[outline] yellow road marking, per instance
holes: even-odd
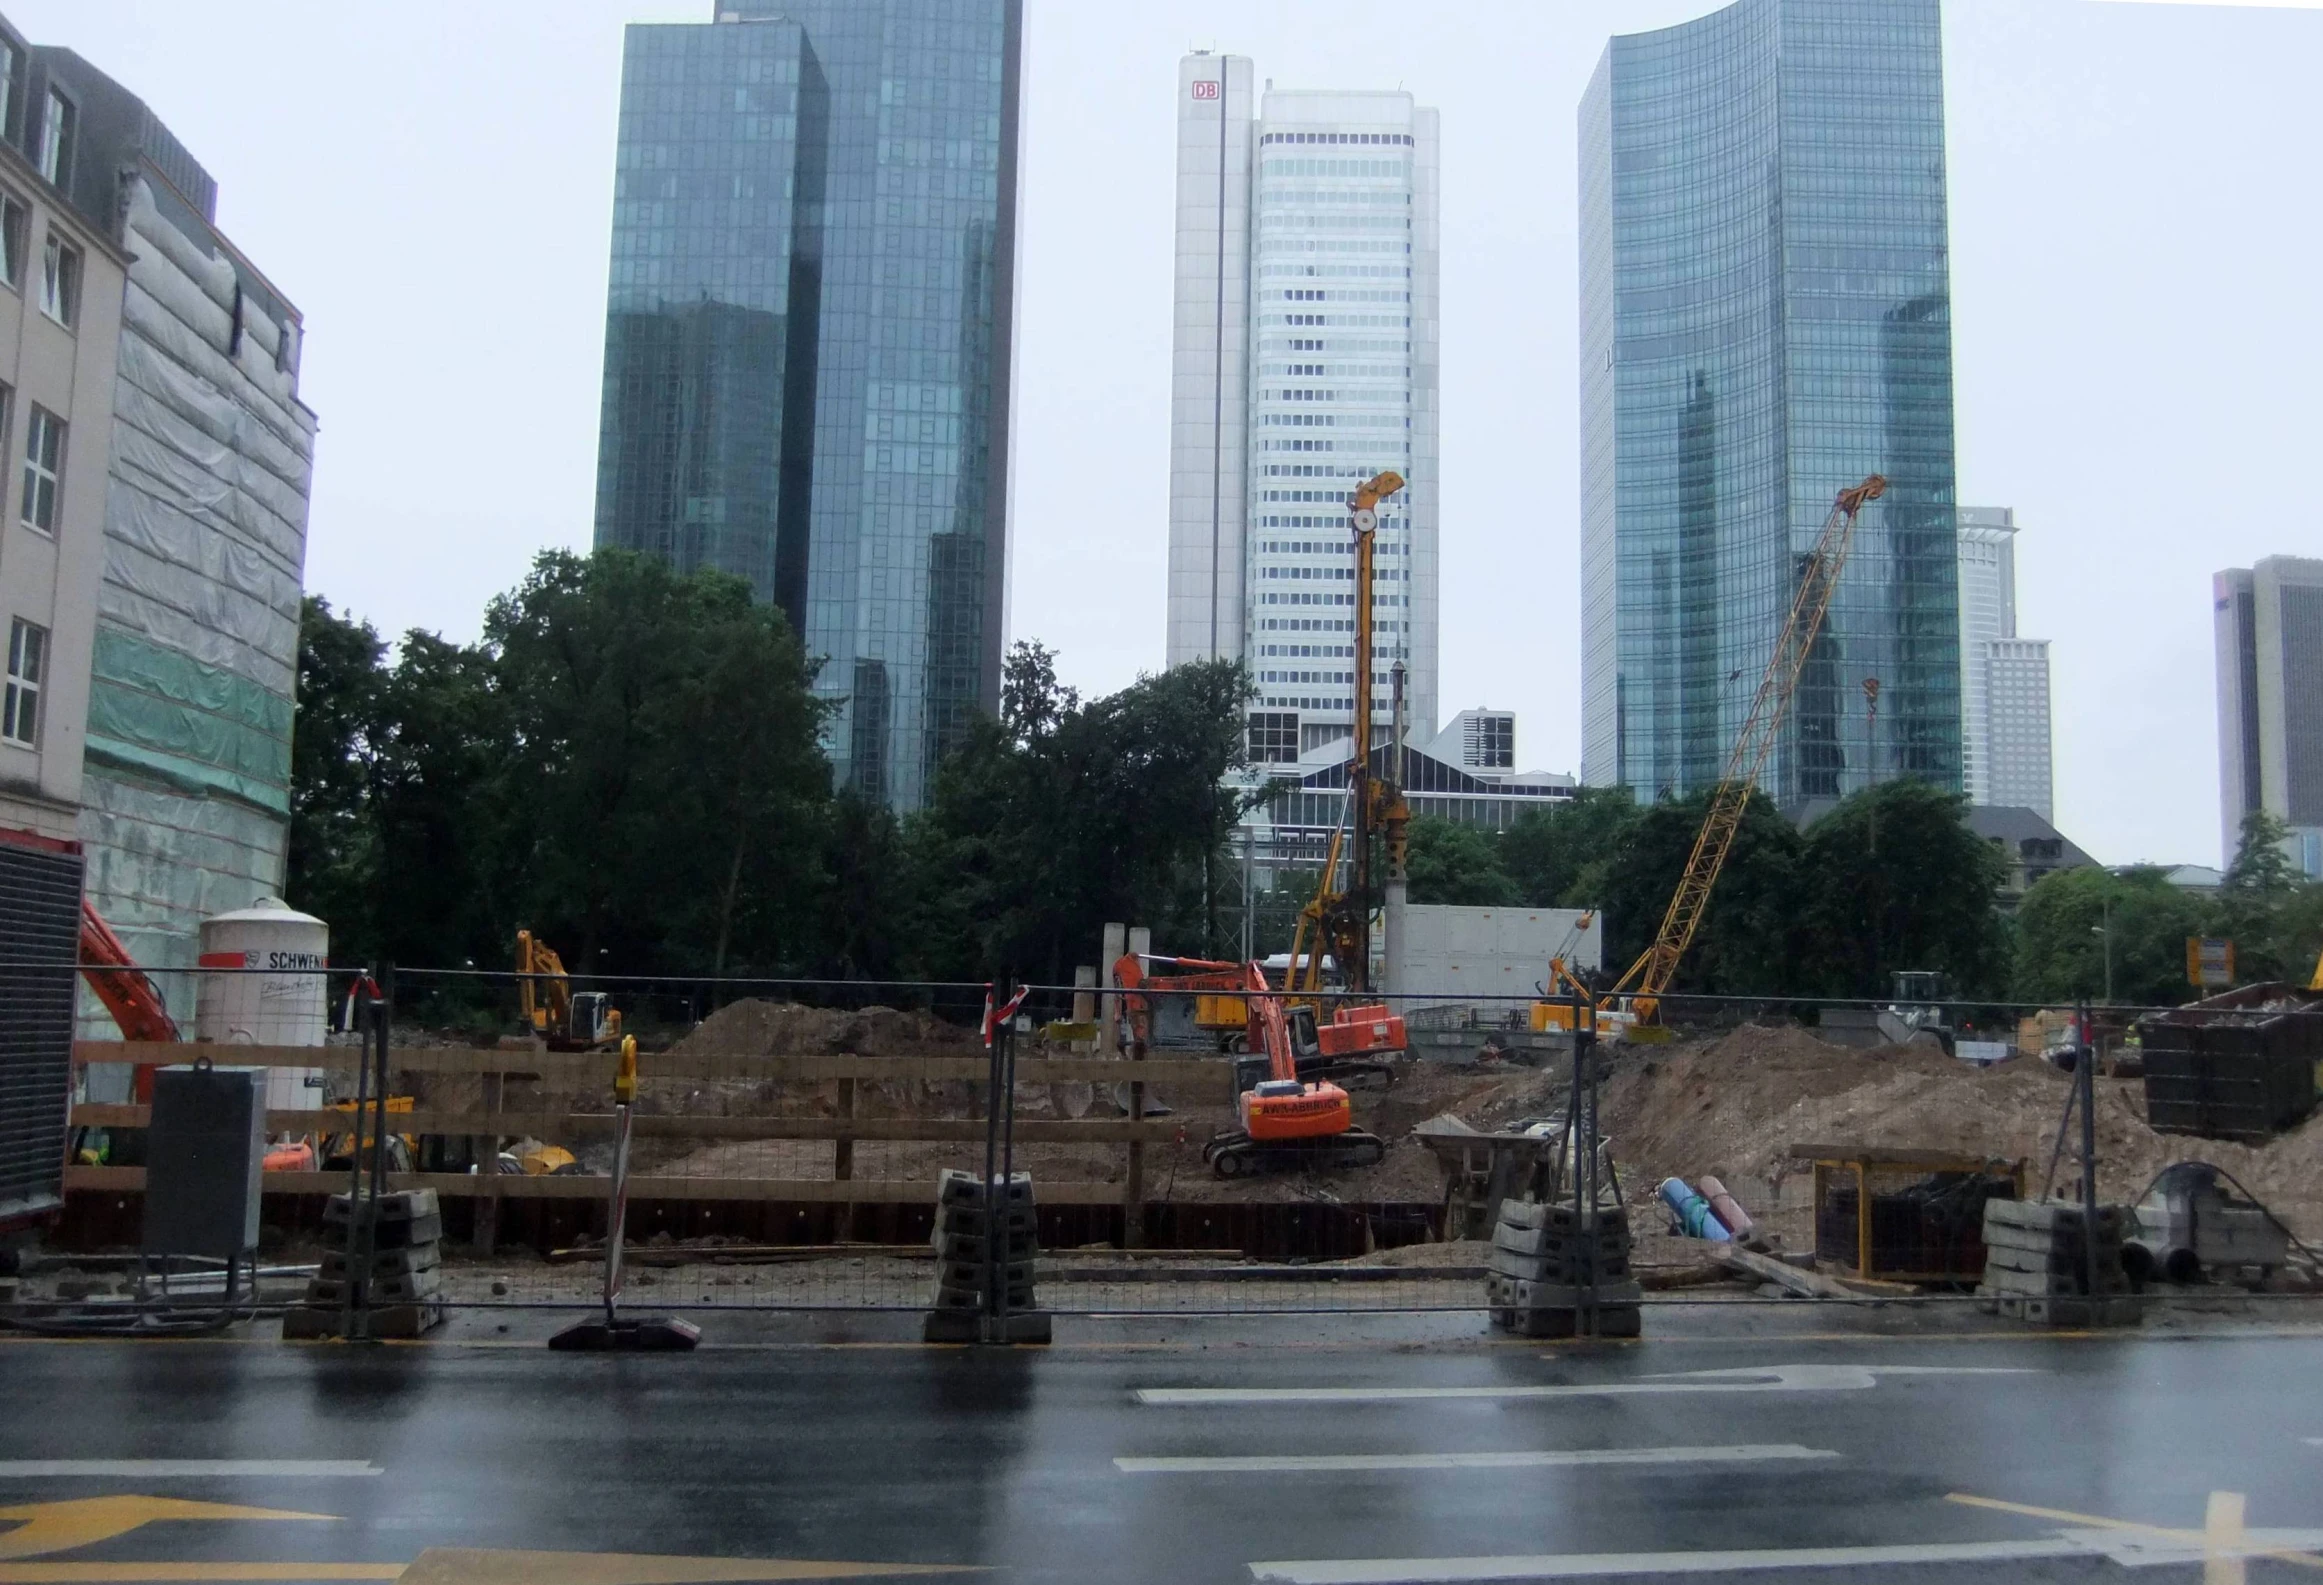
[[[482,1550],[430,1548],[400,1576],[401,1585],[708,1585],[712,1582],[761,1582],[831,1580],[982,1571],[971,1566]]]
[[[412,1563],[244,1562],[57,1562],[0,1564],[0,1585],[200,1585],[204,1582],[286,1582],[394,1582],[398,1585],[735,1585],[984,1572],[975,1566],[514,1551],[431,1548]]]
[[[2242,1557],[2259,1556],[2323,1570],[2323,1559],[2311,1553],[2276,1550],[2250,1550],[2242,1547],[2244,1498],[2241,1493],[2211,1493],[2204,1530],[2195,1530],[2167,1527],[2010,1502],[1963,1493],[1947,1493],[1947,1502],[2061,1522],[2084,1528],[2111,1529],[2166,1539],[2205,1552],[2205,1585],[2243,1585]],[[2212,1569],[2231,1565],[2232,1573],[2214,1574]]]
[[[308,1563],[271,1561],[265,1562],[48,1562],[28,1564],[0,1564],[0,1585],[167,1585],[171,1582],[303,1582],[356,1581],[398,1581],[406,1574],[405,1564]]]
[[[120,1536],[151,1522],[167,1520],[258,1520],[335,1522],[335,1516],[165,1498],[125,1495],[76,1499],[0,1508],[0,1520],[20,1520],[18,1527],[0,1534],[0,1560],[28,1558],[75,1549]]]

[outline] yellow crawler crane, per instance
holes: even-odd
[[[1700,924],[1746,808],[1790,710],[1806,659],[1819,634],[1841,576],[1863,506],[1885,494],[1887,479],[1875,473],[1856,486],[1841,490],[1802,572],[1794,598],[1745,722],[1737,736],[1655,940],[1598,1001],[1601,1021],[1627,1022],[1632,1034],[1657,1022],[1658,1006]],[[1534,1004],[1535,1028],[1561,1026],[1562,1015],[1547,1001]]]

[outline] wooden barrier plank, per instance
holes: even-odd
[[[858,1179],[849,1181],[642,1175],[631,1178],[630,1201],[716,1201],[927,1204],[935,1201],[936,1181]],[[587,1174],[538,1176],[413,1173],[387,1175],[389,1189],[429,1188],[446,1197],[603,1200],[608,1180]],[[144,1168],[67,1166],[64,1181],[65,1190],[127,1194],[144,1192]],[[1037,1200],[1044,1205],[1114,1205],[1120,1200],[1117,1183],[1041,1179]],[[273,1172],[263,1175],[265,1194],[332,1194],[345,1192],[349,1176],[342,1172]]]
[[[982,1119],[699,1116],[640,1114],[632,1120],[637,1137],[733,1140],[830,1140],[982,1143],[987,1127]],[[446,1112],[389,1113],[390,1132],[417,1135],[527,1135],[544,1139],[613,1131],[614,1119],[610,1113]],[[1015,1139],[1028,1142],[1097,1144],[1168,1141],[1176,1137],[1177,1125],[1167,1120],[1089,1119],[1019,1119],[1014,1124]],[[351,1112],[327,1110],[269,1110],[266,1127],[273,1133],[344,1133],[352,1126]],[[73,1127],[140,1128],[149,1126],[150,1107],[82,1102],[71,1109]]]
[[[679,1053],[641,1054],[640,1077],[797,1082],[959,1082],[982,1086],[989,1073],[985,1057],[897,1057],[842,1054],[774,1054],[696,1050]],[[454,1074],[531,1074],[550,1082],[610,1088],[615,1064],[609,1053],[561,1053],[516,1049],[391,1046],[388,1063],[392,1072]],[[82,1063],[184,1064],[201,1055],[228,1067],[355,1069],[361,1052],[353,1046],[297,1047],[180,1043],[76,1041],[74,1059]],[[1140,1064],[1137,1081],[1223,1097],[1231,1093],[1232,1064],[1213,1058],[1154,1058]],[[1129,1080],[1125,1059],[1019,1056],[1018,1083],[1117,1083]]]

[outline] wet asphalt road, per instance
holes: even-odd
[[[872,1320],[807,1326],[678,1358],[556,1356],[514,1336],[414,1347],[0,1341],[0,1523],[40,1504],[121,1494],[333,1515],[336,1522],[164,1519],[79,1546],[44,1549],[0,1528],[0,1585],[103,1578],[54,1568],[116,1559],[176,1563],[189,1580],[221,1562],[328,1560],[388,1580],[429,1547],[986,1566],[1000,1581],[1317,1581],[1559,1578],[1857,1581],[2204,1579],[2198,1540],[2091,1525],[2084,1517],[2213,1534],[2227,1553],[2259,1544],[2231,1532],[2234,1493],[2249,1531],[2323,1530],[2323,1331],[2071,1340],[1922,1329],[1868,1337],[1705,1319],[1631,1346],[1519,1344],[1386,1323],[1336,1322],[1330,1344],[1299,1322],[1074,1323],[1046,1351],[931,1350]],[[102,1475],[26,1467],[24,1460],[294,1460],[267,1472],[205,1477],[132,1466]],[[2259,1557],[2218,1578],[2312,1579],[2314,1568]],[[530,1579],[640,1578],[574,1562]],[[367,1463],[380,1473],[332,1477],[294,1461]],[[1374,1461],[1356,1469],[1285,1463],[1347,1454]],[[472,1559],[461,1579],[519,1578]],[[2136,1548],[2178,1561],[2128,1569]],[[1255,1460],[1217,1468],[1166,1460]]]

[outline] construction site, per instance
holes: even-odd
[[[592,1346],[637,1346],[618,1318],[624,1289],[685,1308],[923,1311],[931,1340],[1039,1341],[1053,1313],[1283,1309],[1475,1311],[1520,1334],[1638,1336],[1647,1305],[1748,1297],[1961,1302],[2017,1323],[2129,1323],[2175,1294],[2297,1298],[2317,1286],[2323,983],[2246,985],[2177,1009],[2016,1008],[1947,1002],[1937,974],[1898,974],[1891,1002],[1766,1004],[1672,993],[1749,800],[1779,736],[1865,507],[1886,489],[1878,475],[1839,494],[1656,935],[1623,974],[1606,972],[1594,913],[1411,905],[1398,704],[1385,742],[1355,726],[1344,812],[1286,950],[1250,963],[1172,956],[1131,924],[1110,925],[1071,985],[664,983],[571,975],[550,944],[520,931],[508,971],[332,971],[326,923],[272,900],[207,922],[192,996],[139,964],[88,901],[37,957],[9,967],[52,1034],[20,1093],[12,1225],[38,1238],[0,1294],[0,1313],[32,1328],[222,1325],[277,1314],[294,1336],[424,1336],[457,1307],[602,1309]],[[1357,589],[1370,588],[1376,506],[1404,483],[1385,472],[1350,499]],[[120,1038],[71,1039],[78,975]],[[1357,688],[1371,693],[1369,616],[1358,602]],[[428,1027],[426,1009],[462,1009],[457,1028]]]

